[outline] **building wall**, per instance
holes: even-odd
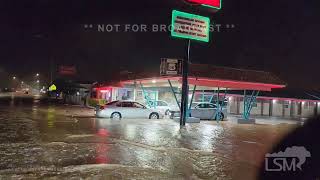
[[[283,101],[275,100],[273,100],[273,104],[272,109],[273,107],[272,112],[272,116],[278,116],[276,117],[283,116]]]
[[[300,116],[299,110],[300,102],[291,102],[291,115],[292,117],[296,117]]]
[[[159,92],[158,100],[164,101],[171,105],[177,105],[177,103],[175,99],[173,94],[171,93],[173,92]]]
[[[307,101],[303,102],[297,101],[279,100],[267,99],[262,99],[258,97],[256,105],[252,107],[251,115],[256,116],[265,116],[286,117],[290,118],[291,117],[304,117],[304,118],[312,116],[316,114],[316,113],[320,115],[320,102],[316,103]],[[144,98],[143,93],[141,88],[127,87],[129,88],[112,88],[112,100],[121,100],[125,99],[130,100],[134,100],[142,103],[146,102]],[[170,105],[177,106],[177,104],[173,94],[170,88],[144,88],[145,92],[152,92],[155,99],[165,101]],[[243,113],[243,105],[244,107],[243,98],[244,97],[234,96],[229,98],[227,109],[230,114],[234,114],[239,115]],[[75,97],[70,99],[70,101],[76,101],[78,104],[82,98]],[[178,95],[178,100],[182,96]]]
[[[238,105],[239,109],[239,114],[243,114],[244,109],[244,105],[243,100],[239,98],[238,100],[239,102],[239,107]]]
[[[263,116],[269,116],[270,114],[270,101],[266,100],[264,100],[263,103]]]
[[[233,98],[229,98],[228,107],[228,112],[231,114],[235,114],[239,113],[237,112],[238,106],[237,108],[238,97],[231,97]]]
[[[292,105],[291,101],[283,101],[284,105],[283,103],[283,115],[286,117],[290,117],[290,113]]]
[[[253,106],[251,112],[252,115],[261,115],[261,103],[258,101],[256,104],[256,106]]]
[[[315,111],[316,105],[314,102],[303,102],[302,105],[302,117],[311,117],[315,115]]]
[[[320,115],[320,102],[318,106],[317,103],[313,102],[303,102],[305,103],[300,102],[283,100],[276,100],[258,99],[257,102],[257,106],[252,108],[251,115],[256,116],[262,116],[260,115],[266,116],[285,117],[290,118],[290,117],[294,118],[299,117],[307,118],[313,116],[317,113]],[[231,97],[233,98],[229,98],[228,108],[228,112],[231,114],[239,115],[243,113],[243,98],[235,97]],[[270,108],[272,108],[271,110],[270,112]]]

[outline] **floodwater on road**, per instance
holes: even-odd
[[[157,120],[139,119],[124,119],[119,121],[107,119],[98,119],[92,116],[94,110],[72,106],[59,106],[40,103],[37,99],[21,99],[17,98],[0,102],[0,179],[32,178],[55,179],[86,178],[109,179],[246,179],[244,180],[255,179],[257,171],[264,158],[266,152],[284,136],[294,129],[298,125],[280,123],[275,125],[258,124],[254,125],[241,125],[228,121],[220,122],[204,121],[199,124],[188,124],[183,128],[175,121],[168,119]]]

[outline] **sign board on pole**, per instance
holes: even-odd
[[[54,84],[52,84],[49,88],[50,93],[52,91],[56,91],[57,89],[56,85]]]
[[[182,60],[180,59],[161,59],[160,75],[163,76],[181,75],[182,73]]]
[[[187,0],[190,2],[198,4],[212,8],[219,10],[221,9],[222,5],[222,0]]]
[[[175,10],[173,10],[172,15],[172,22],[171,35],[174,37],[178,37],[188,39],[196,40],[205,42],[209,42],[210,23],[210,19],[207,17],[205,17],[193,14],[182,12]]]

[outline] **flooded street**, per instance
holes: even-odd
[[[285,123],[273,124],[239,125],[230,120],[218,123],[216,122],[204,121],[199,124],[189,124],[184,128],[180,129],[180,125],[171,119],[149,120],[138,119],[134,120],[124,119],[120,121],[107,119],[98,119],[93,116],[93,110],[79,107],[49,105],[32,98],[0,99],[0,179],[38,178],[49,179],[95,178],[100,179],[247,179],[255,179],[257,170],[262,162],[267,151],[285,135],[298,125]]]

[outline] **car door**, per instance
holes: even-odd
[[[167,104],[166,103],[161,101],[157,101],[157,108],[155,109],[157,109],[164,114],[166,110],[168,110]]]
[[[122,102],[121,105],[120,112],[123,118],[133,118],[133,114],[132,111],[133,107],[133,103],[131,102]]]
[[[156,109],[161,110],[163,110],[163,105],[161,101],[156,101]]]
[[[211,119],[209,120],[214,119],[215,119],[215,115],[216,111],[217,110],[216,105],[209,103],[210,104],[206,104],[206,108],[207,110],[205,115],[207,116],[206,119]]]
[[[204,117],[202,113],[203,113],[204,110],[203,109],[204,104],[201,103],[201,104],[196,105],[195,107],[191,109],[191,116],[197,118],[203,119],[203,117]]]
[[[203,103],[200,108],[201,118],[202,119],[206,119],[206,120],[211,118],[212,116],[212,110],[214,110],[210,108],[210,104],[206,103]]]
[[[132,103],[133,107],[134,108],[132,108],[130,113],[131,113],[132,118],[145,118],[149,117],[148,109],[146,107],[139,103],[135,102]]]
[[[212,119],[212,116],[213,118],[215,112],[214,105],[209,103],[201,103],[199,104],[193,109],[191,113],[192,117],[194,117],[202,119]]]

